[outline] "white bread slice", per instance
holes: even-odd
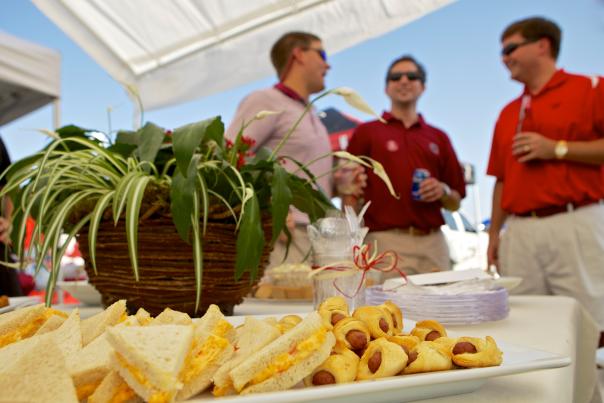
[[[0,377],[0,402],[57,402],[74,403],[78,402],[72,381],[67,373],[62,353],[51,337],[36,337],[34,342],[21,344],[25,348],[20,351],[19,358],[11,362],[3,361]]]
[[[57,329],[64,323],[66,319],[64,317],[57,315],[52,315],[46,321],[38,330],[35,334],[36,336],[44,334],[53,331]]]
[[[0,349],[12,343],[25,339],[34,335],[47,319],[45,304],[39,304],[6,313],[0,315]]]
[[[135,315],[130,315],[125,318],[125,319],[121,321],[117,324],[114,326],[140,326],[140,324],[138,320]]]
[[[139,323],[139,325],[144,326],[148,325],[153,319],[149,313],[143,308],[139,308],[135,315]]]
[[[211,304],[204,315],[194,324],[196,333],[201,336],[206,332],[214,334],[218,336],[227,338],[231,343],[235,342],[236,332],[232,325],[227,321],[217,305]]]
[[[282,335],[277,327],[263,320],[259,320],[253,317],[246,317],[245,321],[242,327],[237,330],[238,337],[235,344],[236,351],[232,358],[219,368],[213,377],[213,382],[215,386],[215,392],[219,395],[223,395],[235,393],[229,374],[230,371],[254,353]]]
[[[335,336],[324,327],[320,315],[316,312],[312,312],[299,324],[242,362],[229,373],[233,382],[234,388],[242,393],[264,392],[289,389],[302,380],[329,357],[332,348],[335,344]],[[319,334],[325,338],[315,351],[311,351],[309,355],[282,372],[278,372],[267,379],[252,386],[247,386],[259,373],[269,367],[280,356],[291,353],[298,345]]]
[[[177,400],[185,400],[205,390],[212,382],[212,377],[217,370],[231,357],[234,352],[234,348],[226,338],[209,333],[201,334],[197,331],[193,346],[188,355],[183,368],[180,374],[180,379],[183,384],[183,388],[177,393]]]
[[[45,334],[54,338],[56,344],[62,352],[66,362],[66,366],[69,367],[76,358],[82,348],[82,342],[81,323],[79,309],[75,308],[61,326],[56,330]],[[39,337],[45,337],[43,335]]]
[[[186,357],[191,347],[193,338],[193,326],[165,325],[163,326],[126,327],[117,327],[109,328],[107,332],[108,339],[117,354],[113,355],[111,365],[137,394],[147,400],[161,393],[167,400],[171,401],[182,386],[178,378]]]
[[[116,371],[110,371],[104,378],[93,394],[88,397],[88,403],[108,403],[118,401],[122,403],[138,403],[143,401],[128,385],[119,375]]]
[[[83,400],[95,391],[95,390],[110,371],[110,362],[113,351],[105,333],[94,340],[80,351],[72,362],[68,369],[74,383],[79,400]]]
[[[20,356],[21,352],[29,348],[40,340],[44,340],[49,339],[58,347],[67,366],[75,357],[81,349],[81,336],[80,327],[79,310],[76,308],[65,322],[56,330],[44,334],[40,336],[34,336],[9,345],[0,350],[0,363],[9,362],[14,362]]]
[[[173,310],[169,308],[165,308],[158,316],[149,323],[150,326],[154,326],[170,324],[177,325],[190,325],[193,323],[189,315],[185,313]]]
[[[87,345],[103,333],[109,327],[118,324],[126,312],[126,300],[119,300],[101,312],[93,316],[82,321],[81,328],[82,326],[82,341],[83,347]]]

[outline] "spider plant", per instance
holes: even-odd
[[[5,173],[8,182],[1,192],[0,196],[11,195],[15,206],[13,238],[16,252],[23,262],[26,256],[24,249],[26,221],[23,217],[34,216],[36,220],[32,242],[37,252],[36,271],[42,269],[45,255],[51,255],[50,279],[47,284],[46,305],[50,303],[60,267],[60,262],[70,240],[87,227],[90,259],[93,270],[97,272],[95,251],[99,226],[103,220],[124,221],[133,276],[139,280],[138,249],[138,229],[144,197],[151,195],[169,208],[176,229],[183,240],[192,244],[196,286],[196,310],[200,302],[203,273],[203,241],[211,205],[222,204],[229,212],[236,225],[236,264],[233,275],[239,280],[248,271],[252,280],[256,278],[265,241],[262,228],[261,211],[269,211],[273,222],[271,243],[276,240],[281,231],[288,233],[285,221],[291,205],[308,214],[311,221],[321,218],[333,205],[316,184],[316,179],[303,164],[295,162],[308,178],[303,178],[285,170],[277,157],[281,144],[274,150],[261,149],[254,157],[246,156],[250,143],[243,135],[244,126],[233,143],[224,138],[224,124],[218,116],[168,131],[150,122],[137,131],[118,131],[114,141],[100,141],[93,131],[69,125],[50,133],[53,141],[41,152],[13,164]],[[355,93],[347,89],[335,89],[322,94],[314,100],[333,92],[342,95],[354,105],[365,111],[370,110]],[[358,161],[373,168],[390,184],[380,165],[366,159]],[[274,112],[264,111],[259,113],[250,123]],[[59,247],[59,237],[67,233],[67,240]],[[355,159],[344,151],[337,157]],[[296,129],[297,122],[283,141]]]

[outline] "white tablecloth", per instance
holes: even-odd
[[[476,325],[458,326],[447,326],[447,329],[455,333],[481,337],[488,335],[493,336],[496,340],[551,352],[571,357],[572,365],[563,368],[538,371],[489,379],[485,385],[475,392],[456,396],[451,396],[421,401],[434,403],[511,402],[525,403],[542,402],[579,403],[592,401],[599,402],[599,394],[592,400],[593,395],[597,388],[595,353],[599,335],[596,325],[586,312],[574,299],[555,296],[511,296],[510,301],[510,316],[504,320]],[[308,304],[290,303],[270,303],[248,300],[235,308],[235,315],[274,314],[311,311],[312,307]]]

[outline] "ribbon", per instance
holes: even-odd
[[[388,250],[381,253],[377,253],[377,242],[374,242],[374,250],[371,254],[371,245],[365,244],[361,246],[355,245],[352,250],[353,260],[349,261],[345,260],[331,263],[322,267],[313,267],[313,270],[309,276],[312,276],[320,272],[325,271],[345,272],[356,269],[362,272],[361,279],[355,291],[351,296],[346,294],[337,284],[337,278],[342,275],[336,275],[333,284],[334,288],[340,293],[348,298],[353,298],[358,294],[365,281],[368,271],[373,270],[385,273],[393,271],[397,272],[400,276],[407,280],[406,274],[401,270],[396,267],[398,262],[398,256],[393,250]]]

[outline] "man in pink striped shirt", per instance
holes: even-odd
[[[243,135],[256,141],[250,150],[255,151],[263,147],[273,150],[302,115],[309,101],[310,95],[322,91],[325,87],[324,78],[330,67],[326,59],[326,53],[318,36],[304,32],[288,32],[276,41],[271,50],[271,60],[280,81],[272,87],[253,92],[242,100],[226,133],[227,138],[234,140],[242,127],[249,122],[261,111],[275,111],[280,113],[255,121],[246,128]],[[322,156],[326,157],[317,160],[308,166],[309,171],[315,176],[322,191],[330,198],[332,191],[332,175],[324,175],[332,169],[333,160],[330,155],[331,149],[327,131],[313,107],[304,117],[283,147],[279,151],[279,156],[288,156],[305,165]],[[292,241],[286,262],[297,263],[302,261],[311,248],[306,233],[306,226],[309,222],[307,216],[299,211],[293,210],[288,218],[288,226],[292,234]],[[285,255],[285,239],[280,239],[276,244],[268,267],[280,265]],[[297,171],[299,167],[287,160],[284,167],[291,172]],[[300,171],[300,176],[305,177],[304,173]]]

